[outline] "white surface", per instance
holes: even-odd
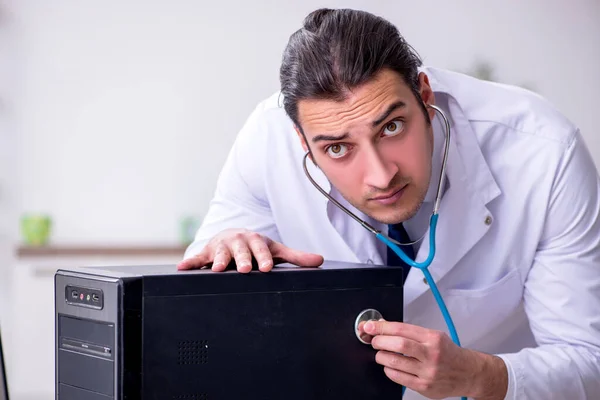
[[[460,70],[470,70],[477,59],[494,61],[499,81],[531,85],[580,125],[598,164],[600,160],[600,139],[594,113],[595,96],[600,90],[600,3],[594,0],[510,1],[497,2],[457,1],[398,2],[376,1],[325,1],[279,2],[271,0],[245,1],[179,1],[112,0],[97,2],[70,0],[4,0],[5,19],[11,21],[20,56],[20,89],[13,101],[20,141],[20,210],[25,211],[48,211],[55,218],[54,240],[62,242],[164,241],[177,239],[177,221],[183,214],[203,214],[214,191],[215,182],[233,138],[255,104],[278,88],[278,68],[288,36],[299,27],[306,13],[320,6],[343,6],[368,9],[395,22],[428,64]]]

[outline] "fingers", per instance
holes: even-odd
[[[429,337],[430,330],[425,328],[414,325],[398,322],[381,321],[368,321],[363,327],[365,332],[373,336],[379,335],[396,336],[400,336],[422,343]]]
[[[370,321],[375,321],[373,320],[369,320],[367,321],[361,321],[358,326],[358,329],[362,338],[368,343],[372,343],[371,342],[374,336],[369,334],[365,331],[365,324]],[[378,320],[380,321],[385,321],[383,318]]]
[[[252,269],[252,254],[248,244],[245,236],[240,233],[231,240],[228,245],[230,251],[235,261],[236,266],[238,271],[242,273],[249,273]]]
[[[360,338],[366,343],[370,344],[372,342],[373,336],[369,335],[370,334],[365,333],[364,329],[364,325],[366,322],[367,321],[362,321],[358,324],[357,328],[359,333]]]
[[[295,265],[303,267],[318,267],[324,262],[323,256],[317,254],[309,253],[298,250],[292,249],[278,242],[271,241],[269,245],[273,258],[277,258]]]
[[[422,361],[426,361],[426,352],[422,344],[412,340],[396,336],[387,336],[379,335],[371,338],[371,344],[374,349],[387,351],[388,352],[400,354],[406,357],[410,357],[417,360]]]
[[[388,367],[384,367],[384,372],[389,379],[396,383],[409,388],[414,389],[419,383],[419,377],[411,374]]]
[[[249,236],[248,241],[249,248],[257,262],[260,271],[264,272],[268,272],[273,268],[274,264],[273,257],[269,248],[267,242],[264,237],[256,233],[254,233]]]
[[[413,358],[400,355],[395,353],[383,351],[379,351],[376,355],[375,359],[377,363],[385,367],[390,368],[394,370],[417,376],[419,370],[420,362]]]
[[[213,264],[211,269],[216,272],[221,272],[225,270],[231,261],[232,256],[229,248],[223,243],[220,243],[216,245]]]
[[[282,261],[305,267],[319,267],[324,261],[322,256],[291,249],[260,234],[243,230],[227,230],[214,237],[202,251],[197,256],[184,260],[177,265],[177,270],[186,270],[203,267],[212,263],[212,270],[218,272],[225,271],[233,259],[238,271],[244,273],[251,272],[253,257],[256,261],[261,272],[269,272],[277,261]]]

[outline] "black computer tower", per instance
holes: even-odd
[[[401,387],[386,377],[381,366],[375,362],[376,350],[358,340],[355,330],[356,319],[366,309],[376,310],[387,320],[401,321],[403,307],[402,268],[394,267],[325,262],[320,268],[278,267],[268,273],[256,271],[246,274],[230,271],[218,273],[209,270],[177,271],[174,265],[62,269],[55,274],[56,344],[56,400],[115,400],[136,399],[153,400],[322,399],[401,399]]]

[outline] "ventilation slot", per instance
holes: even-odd
[[[208,396],[205,392],[201,394],[186,394],[175,396],[172,397],[173,400],[208,400]]]
[[[204,340],[197,340],[195,341],[180,341],[178,344],[178,365],[193,365],[206,364],[208,361],[208,341]],[[189,395],[193,397],[177,397],[177,399],[206,400],[205,394],[201,395]]]

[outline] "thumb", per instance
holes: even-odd
[[[190,258],[185,259],[180,262],[177,266],[177,270],[188,270],[192,269],[201,268],[208,264],[211,260],[210,261],[209,255],[207,251],[203,251],[198,254]]]
[[[301,267],[318,267],[323,263],[324,259],[322,255],[302,251],[290,248],[278,242],[273,241],[269,245],[273,258],[282,260]]]

